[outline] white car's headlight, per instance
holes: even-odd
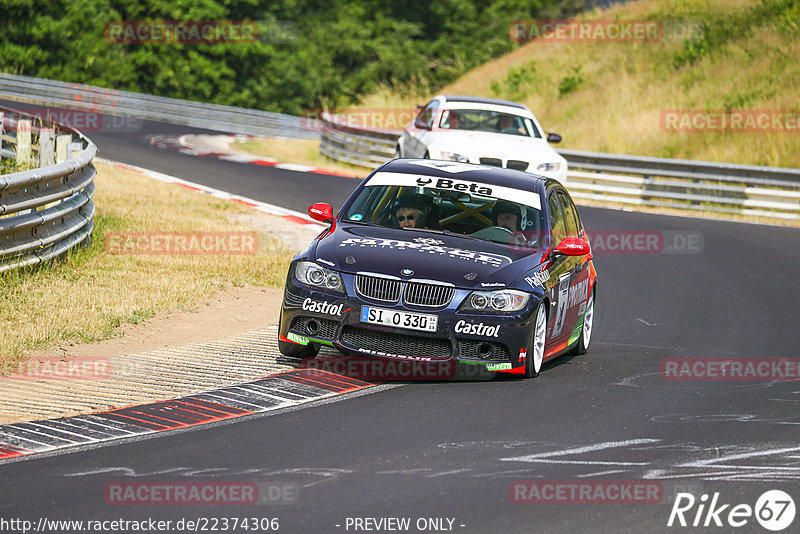
[[[297,263],[295,271],[295,277],[302,283],[313,286],[332,291],[344,293],[344,286],[340,275],[336,272],[322,267],[315,263],[307,261],[301,261]]]
[[[556,162],[551,163],[542,163],[538,165],[536,169],[539,171],[552,172],[560,171],[561,163]]]
[[[487,291],[473,291],[466,300],[462,308],[463,310],[483,312],[515,312],[524,309],[528,302],[530,297],[528,293],[515,290],[505,289],[507,290]]]
[[[469,158],[463,155],[453,152],[441,151],[441,156],[443,160],[455,161],[460,162],[469,162]]]

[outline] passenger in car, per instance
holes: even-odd
[[[445,112],[448,113],[445,122],[441,125],[445,128],[452,129],[460,129],[460,119],[459,114],[455,111],[450,110]]]

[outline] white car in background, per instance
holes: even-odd
[[[567,161],[552,148],[548,143],[559,143],[562,137],[554,133],[545,134],[533,113],[524,105],[504,100],[467,96],[438,95],[421,109],[415,120],[406,128],[395,149],[395,158],[421,158],[465,162],[515,169],[552,178],[565,185],[567,180]]]

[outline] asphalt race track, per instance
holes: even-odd
[[[354,519],[411,518],[408,532],[449,531],[468,533],[513,532],[769,532],[750,516],[743,527],[667,527],[675,493],[718,495],[719,504],[731,505],[718,518],[726,522],[730,508],[742,503],[753,507],[765,490],[784,490],[800,505],[800,382],[781,380],[698,381],[668,380],[662,375],[662,360],[681,358],[799,358],[800,229],[581,208],[583,222],[589,232],[664,232],[671,254],[628,250],[595,254],[598,282],[595,329],[589,354],[550,361],[537,379],[411,383],[341,396],[337,400],[140,439],[0,464],[0,518],[96,520],[132,519],[279,518],[279,533],[363,532],[376,524]],[[352,179],[280,170],[156,150],[149,145],[149,136],[197,132],[192,128],[145,122],[142,132],[91,134],[103,157],[153,169],[241,195],[302,211],[313,201],[327,201],[338,208],[357,183]],[[107,504],[103,488],[114,482],[203,482],[246,481],[268,488],[294,488],[295,494],[283,502],[236,506],[130,506]],[[512,502],[511,486],[516,481],[587,483],[646,480],[661,484],[661,503]],[[682,236],[702,236],[701,246],[681,252]],[[697,505],[685,514],[688,522],[695,521]],[[797,532],[800,518],[784,532]]]

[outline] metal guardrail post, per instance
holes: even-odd
[[[16,268],[35,265],[57,257],[89,239],[93,230],[94,205],[93,200],[95,171],[92,161],[97,152],[96,146],[78,131],[70,130],[71,134],[58,136],[58,163],[53,148],[54,124],[38,129],[40,162],[46,165],[37,168],[0,175],[0,273]],[[17,135],[10,140],[17,145],[15,154],[5,150],[0,151],[0,157],[22,156],[22,164],[30,164],[30,150],[32,141],[31,116],[7,110],[0,113],[0,124],[16,122]],[[79,138],[77,156],[71,157],[68,148],[73,134]]]
[[[29,165],[31,160],[31,149],[32,139],[31,132],[32,124],[30,120],[19,120],[17,123],[16,150],[16,160],[18,165],[25,166]]]

